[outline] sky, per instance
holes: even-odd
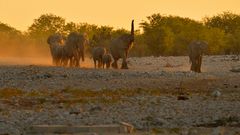
[[[210,16],[215,15],[224,11],[230,11],[234,13],[240,14],[240,0],[0,0],[0,22],[8,24],[13,27],[19,30],[26,31],[31,24],[32,24],[34,19],[38,18],[41,14],[51,13],[65,18],[67,22],[71,21],[76,23],[85,22],[91,24],[112,26],[115,28],[121,28],[130,29],[130,24],[132,19],[135,19],[136,25],[146,19],[146,17],[151,15],[155,13],[159,13],[165,15],[175,15],[183,17],[188,17],[192,19],[199,20],[206,16]]]

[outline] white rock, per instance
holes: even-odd
[[[221,94],[220,90],[214,90],[211,95],[216,98],[220,96],[221,96]]]

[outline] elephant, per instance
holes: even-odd
[[[79,36],[78,33],[74,32],[73,32],[71,33],[67,36],[67,37],[64,48],[64,55],[66,59],[67,62],[66,62],[68,66],[68,62],[69,60],[69,65],[70,67],[74,66],[80,66],[78,65],[77,65],[78,55],[78,50],[77,52],[78,46],[77,46],[79,39],[78,40]]]
[[[51,56],[52,56],[52,63],[55,65],[60,66],[61,64],[61,62],[63,51],[62,38],[63,40],[62,35],[58,34],[54,34],[50,36],[49,36],[47,40],[48,45],[49,44]]]
[[[80,65],[80,59],[81,57],[83,62],[84,60],[84,49],[87,44],[89,44],[88,37],[84,34],[80,34],[76,32],[73,32],[69,34],[67,38],[65,48],[67,49],[65,49],[69,58],[70,62],[70,66],[72,66],[79,67]]]
[[[80,34],[78,40],[77,47],[78,57],[76,65],[78,66],[80,64],[77,62],[80,62],[80,58],[82,58],[82,61],[85,61],[85,52],[84,54],[85,50],[85,46],[87,45],[90,45],[89,39],[87,35],[88,34]]]
[[[124,69],[128,69],[127,63],[127,59],[129,52],[133,45],[134,39],[134,20],[132,20],[131,29],[131,34],[125,34],[111,40],[110,45],[110,51],[112,56],[114,60],[113,64],[112,62],[112,67],[117,69],[118,67],[117,61],[121,58],[123,59],[121,68]]]
[[[96,68],[97,66],[96,65],[98,61],[98,68],[102,67],[103,57],[106,53],[106,49],[103,47],[94,47],[92,51],[92,55],[94,63],[94,67]]]
[[[189,45],[188,47],[189,55],[189,60],[191,64],[191,66],[190,70],[198,73],[201,73],[201,69],[202,59],[203,54],[207,51],[208,45],[209,44],[205,41],[194,40],[196,41],[192,41]]]
[[[103,67],[104,69],[106,64],[106,68],[109,69],[112,61],[111,55],[109,53],[105,53],[107,54],[104,54],[102,59],[103,65]]]

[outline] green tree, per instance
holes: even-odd
[[[201,29],[204,27],[202,23],[192,20],[188,18],[183,18],[176,16],[163,16],[159,14],[154,14],[151,16],[147,17],[148,21],[143,21],[140,25],[143,29],[144,33],[143,34],[145,38],[145,43],[147,44],[153,55],[182,55],[187,53],[187,45],[193,40],[200,39],[200,37]]]
[[[228,34],[228,41],[227,39],[228,45],[230,45],[229,49],[231,53],[232,52],[234,55],[235,53],[238,57],[239,60],[240,50],[240,29],[238,29],[232,34]]]
[[[211,28],[218,28],[222,30],[226,33],[225,36],[226,36],[225,41],[225,46],[222,45],[224,41],[218,44],[215,48],[223,47],[222,48],[223,51],[224,49],[225,54],[233,53],[235,54],[239,54],[240,46],[239,47],[240,41],[239,37],[240,21],[240,15],[229,12],[224,12],[222,13],[212,17],[205,17],[204,20],[205,25]],[[220,34],[222,32],[216,32],[216,34]],[[209,36],[209,33],[208,34]]]
[[[81,27],[77,24],[73,22],[70,22],[65,25],[63,30],[65,35],[69,34],[69,33],[78,31],[80,28]]]
[[[224,12],[222,13],[212,17],[205,17],[203,20],[206,26],[210,27],[214,27],[219,28],[223,30],[227,33],[234,33],[234,31],[240,27],[240,16],[239,14],[235,14],[230,12]]]
[[[34,22],[28,29],[28,33],[31,38],[36,39],[42,43],[45,43],[47,38],[50,34],[57,33],[64,33],[65,21],[65,19],[61,17],[51,14],[45,14],[43,15],[42,15],[38,18],[34,20]]]

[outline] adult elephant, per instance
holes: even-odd
[[[128,69],[127,63],[127,59],[129,51],[133,45],[134,39],[134,20],[132,20],[131,29],[131,34],[125,34],[112,40],[110,44],[110,51],[114,60],[113,64],[112,62],[112,67],[114,68],[118,68],[118,66],[117,62],[120,58],[124,59],[122,60],[122,64],[121,68],[124,69]]]
[[[204,41],[192,41],[189,45],[189,49],[188,47],[189,53],[189,59],[191,63],[191,67],[190,70],[198,73],[201,73],[201,69],[202,59],[203,53],[206,52],[206,51],[208,47],[208,43]]]
[[[51,56],[52,56],[52,63],[55,65],[59,66],[61,65],[61,61],[63,56],[63,47],[62,43],[63,39],[62,35],[58,34],[52,34],[54,35],[50,35],[47,40],[48,45],[49,44]]]
[[[85,61],[85,46],[90,44],[88,36],[85,32],[84,34],[79,34],[78,43],[77,44],[78,60],[76,65],[79,66],[80,66],[78,62],[80,62],[80,58],[83,60],[81,61]]]
[[[73,32],[69,34],[67,38],[65,43],[64,50],[65,57],[69,59],[70,63],[70,67],[71,66],[79,67],[80,65],[80,59],[81,57],[83,62],[84,60],[85,55],[84,57],[85,44],[86,45],[87,45],[89,41],[88,40],[87,36],[84,34],[80,34],[76,32]]]

